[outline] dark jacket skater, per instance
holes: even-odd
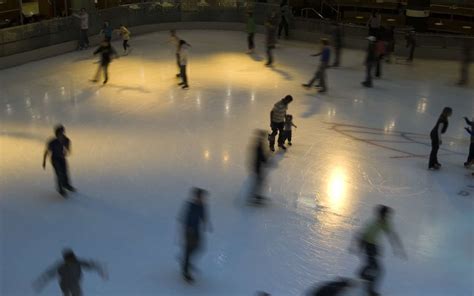
[[[276,44],[276,25],[277,27],[276,13],[272,11],[272,15],[265,21],[266,37],[266,45],[267,61],[266,66],[271,66],[273,63],[274,58],[273,57],[273,49],[275,48]]]
[[[464,164],[465,167],[469,167],[470,165],[474,164],[474,120],[472,121],[471,121],[466,117],[464,117],[466,123],[470,126],[465,128],[466,130],[470,135],[470,145],[469,152],[467,160]]]
[[[182,274],[185,280],[189,282],[194,281],[189,271],[192,265],[191,260],[193,256],[200,247],[201,245],[201,234],[203,226],[207,226],[210,231],[211,227],[208,217],[205,198],[208,192],[200,188],[192,188],[192,199],[186,203],[184,210],[181,215],[181,221],[183,225],[184,248],[183,253],[182,270]]]
[[[377,60],[375,43],[376,39],[374,36],[370,36],[367,38],[369,42],[368,44],[366,57],[365,61],[366,69],[366,79],[362,84],[363,86],[368,87],[372,87],[372,70]]]
[[[265,181],[266,169],[265,167],[268,161],[266,152],[265,151],[265,142],[264,144],[266,133],[264,130],[257,130],[255,133],[255,138],[250,151],[251,155],[250,168],[254,178],[253,188],[250,193],[250,198],[258,200],[262,199],[261,191],[262,185]]]
[[[94,270],[100,274],[105,280],[107,277],[105,270],[96,262],[77,258],[72,250],[67,249],[63,251],[63,260],[57,263],[44,272],[34,283],[34,288],[39,292],[47,282],[56,277],[58,277],[61,290],[64,296],[81,296],[82,294],[80,283],[82,278],[82,269],[90,270]]]
[[[436,169],[434,170],[440,169],[441,165],[438,161],[437,156],[438,151],[439,147],[442,143],[441,134],[443,134],[447,131],[448,125],[448,119],[452,114],[452,109],[449,107],[445,107],[432,130],[431,129],[430,136],[432,149],[430,154],[429,163],[429,169]]]
[[[268,137],[269,143],[269,147],[271,151],[275,151],[275,147],[274,149],[276,135],[278,134],[278,146],[283,149],[287,149],[284,145],[284,141],[285,139],[283,133],[284,124],[285,120],[286,112],[288,108],[288,104],[292,102],[293,98],[290,94],[286,96],[275,104],[270,113],[270,125],[272,132]]]
[[[99,54],[100,54],[101,59],[100,60],[99,67],[96,73],[95,78],[91,81],[95,82],[99,81],[101,69],[103,71],[104,75],[104,80],[103,82],[105,85],[108,81],[108,67],[114,57],[118,59],[118,56],[115,50],[108,41],[105,41],[101,43],[101,45],[94,51],[94,55]]]
[[[51,154],[51,162],[55,172],[57,187],[57,191],[63,196],[67,195],[65,190],[75,191],[74,187],[70,185],[68,169],[66,158],[70,151],[70,142],[69,138],[65,134],[65,129],[63,125],[59,125],[55,127],[55,138],[51,139],[47,144],[44,154],[42,166],[44,170],[46,166],[46,161],[47,157]]]

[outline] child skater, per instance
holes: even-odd
[[[188,57],[188,50],[189,44],[185,42],[187,41],[181,40],[180,39],[179,43],[178,53],[179,55],[180,75],[182,82],[178,84],[183,88],[181,89],[187,89],[189,88],[186,70],[187,69]]]
[[[119,35],[122,37],[123,43],[124,54],[127,55],[131,52],[127,49],[130,48],[130,44],[128,43],[130,39],[130,34],[131,34],[127,27],[121,24],[119,29],[118,30]]]
[[[283,131],[284,140],[283,145],[288,139],[288,145],[291,146],[292,144],[292,127],[298,128],[297,127],[293,122],[293,116],[289,114],[288,113],[285,117],[285,121]]]
[[[437,155],[439,147],[442,143],[441,134],[443,134],[447,131],[448,125],[448,119],[452,114],[452,108],[448,107],[445,107],[442,112],[435,125],[431,131],[430,134],[432,150],[431,151],[429,161],[429,170],[437,170],[441,168],[441,164],[438,162]]]
[[[464,117],[466,123],[470,126],[465,128],[466,130],[470,135],[470,145],[469,152],[467,160],[464,164],[465,167],[467,168],[474,164],[474,118],[471,122],[467,117]]]

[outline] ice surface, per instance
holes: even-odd
[[[86,295],[251,295],[260,290],[276,295],[300,295],[315,284],[339,276],[354,276],[360,260],[347,251],[352,236],[371,215],[373,206],[382,202],[396,209],[394,220],[410,259],[405,261],[393,256],[386,242],[383,260],[385,271],[381,291],[385,295],[472,295],[474,290],[473,179],[463,167],[469,144],[462,116],[473,116],[474,89],[455,87],[460,65],[456,62],[416,60],[413,66],[398,64],[384,65],[384,78],[376,81],[373,90],[359,86],[364,77],[363,52],[345,50],[342,68],[328,70],[329,93],[321,95],[301,87],[314,73],[319,61],[309,56],[318,48],[313,44],[283,41],[276,51],[276,66],[272,69],[263,66],[263,36],[257,36],[258,55],[244,55],[246,37],[243,33],[219,31],[184,31],[178,33],[191,44],[189,68],[190,90],[184,91],[177,87],[175,58],[166,31],[132,38],[133,53],[111,63],[109,84],[104,87],[89,82],[97,67],[90,51],[76,52],[0,71],[1,236],[0,295],[32,295],[31,283],[44,269],[57,260],[63,247],[70,246],[82,257],[98,259],[107,264],[111,278],[106,283],[94,274],[85,273],[83,288]],[[271,200],[265,207],[250,207],[244,202],[247,186],[247,148],[254,128],[269,128],[269,111],[274,103],[289,93],[295,98],[289,109],[298,128],[294,130],[293,146],[284,154],[276,152],[266,194]],[[182,282],[177,259],[180,253],[177,214],[191,187],[197,185],[210,190],[210,213],[215,231],[207,236],[205,252],[198,262],[197,283],[191,287]],[[72,154],[69,158],[72,182],[80,191],[65,201],[55,192],[52,169],[42,170],[41,161],[45,140],[52,135],[52,125],[62,122],[72,142]],[[444,168],[437,172],[428,172],[429,133],[441,110],[447,104],[455,110],[439,156]],[[56,283],[51,283],[40,295],[58,295],[60,291]]]

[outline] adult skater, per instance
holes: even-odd
[[[176,77],[180,78],[181,77],[180,70],[181,72],[180,65],[179,48],[181,39],[178,37],[175,30],[170,30],[170,34],[169,41],[175,48],[176,61],[178,68],[178,74],[176,74]]]
[[[105,85],[108,81],[108,68],[113,58],[118,58],[118,56],[115,50],[111,45],[112,44],[108,41],[104,40],[98,48],[94,51],[94,55],[99,54],[100,54],[101,58],[99,64],[96,74],[92,82],[98,82],[98,79],[99,81],[101,75],[101,71],[102,71],[104,75],[104,79],[103,84]]]
[[[378,258],[380,245],[380,237],[382,233],[385,233],[388,237],[392,246],[394,253],[402,257],[406,257],[401,241],[398,235],[394,230],[391,224],[391,217],[393,213],[392,209],[384,205],[380,205],[375,208],[375,218],[367,224],[357,238],[358,251],[365,254],[365,261],[359,273],[360,278],[366,280],[367,284],[366,289],[369,296],[381,295],[376,290],[376,286],[381,277],[383,270]],[[354,250],[354,246],[351,246],[351,250]]]
[[[464,164],[465,167],[467,168],[474,164],[474,118],[471,122],[467,117],[464,117],[464,118],[466,122],[469,127],[464,128],[466,129],[466,130],[470,135],[470,145],[469,152],[467,160]]]
[[[338,23],[337,23],[335,28],[333,32],[333,44],[334,48],[335,56],[334,62],[332,66],[337,68],[340,64],[341,58],[341,53],[343,45],[343,35],[342,24]]]
[[[86,8],[81,8],[80,12],[79,14],[75,13],[72,15],[80,20],[80,29],[79,42],[78,49],[81,50],[85,49],[89,47],[88,32],[89,22],[89,18],[88,14],[85,9]]]
[[[275,47],[276,43],[276,13],[273,11],[270,17],[269,16],[265,22],[266,34],[266,47],[267,61],[266,66],[272,66],[274,60],[273,55],[273,51]]]
[[[59,125],[55,127],[55,138],[48,141],[44,154],[42,166],[44,170],[46,167],[46,160],[49,154],[51,157],[51,162],[55,172],[56,178],[57,190],[64,198],[67,195],[66,190],[73,192],[75,192],[75,188],[70,184],[68,169],[68,165],[66,160],[66,156],[70,153],[71,142],[69,138],[65,135],[65,129],[63,125]]]
[[[395,30],[394,26],[390,26],[390,28],[386,30],[385,31],[385,36],[384,38],[386,42],[386,61],[387,63],[391,63],[392,59],[392,56],[395,50],[395,41],[394,30]]]
[[[288,40],[289,34],[289,17],[290,11],[288,3],[288,0],[282,0],[280,6],[280,20],[278,32],[278,38],[281,38],[281,34],[284,29],[285,35],[285,36]]]
[[[369,28],[369,36],[377,36],[380,28],[381,26],[381,16],[379,12],[377,11],[373,11],[367,23],[367,27]]]
[[[406,43],[406,47],[409,48],[409,55],[407,59],[407,62],[412,62],[414,58],[414,54],[416,46],[416,35],[415,31],[412,30],[405,35]]]
[[[268,137],[270,150],[273,152],[275,151],[275,138],[278,133],[278,145],[281,149],[286,150],[284,143],[285,138],[283,132],[286,114],[289,104],[293,101],[293,97],[291,95],[287,95],[282,99],[275,104],[270,113],[270,125],[272,132]]]
[[[376,39],[374,36],[370,36],[368,37],[367,38],[368,42],[368,46],[367,51],[365,62],[366,70],[366,79],[362,84],[363,86],[368,87],[372,87],[372,69],[374,65],[376,62],[376,54],[375,43]]]
[[[247,26],[246,24],[247,37],[248,49],[247,53],[253,53],[255,48],[254,38],[256,30],[256,26],[255,21],[253,14],[253,12],[249,11],[248,13]]]
[[[118,32],[122,39],[122,44],[124,52],[125,56],[126,55],[130,52],[129,50],[130,46],[129,42],[131,33],[126,26],[121,24],[118,30]]]
[[[182,80],[183,81],[177,85],[183,86],[182,87],[182,89],[187,89],[189,88],[187,76],[187,72],[188,54],[188,49],[189,45],[184,40],[180,40],[179,45],[178,51],[180,67],[180,76]]]
[[[431,143],[431,147],[432,147],[429,160],[429,170],[437,170],[441,168],[441,164],[438,162],[437,155],[439,147],[442,143],[441,134],[443,134],[447,131],[448,125],[448,119],[452,114],[452,108],[448,107],[445,107],[442,112],[435,125],[430,133]]]
[[[110,25],[109,21],[105,21],[102,28],[101,33],[103,36],[105,41],[109,42],[110,43],[112,38],[113,30],[113,29]]]
[[[34,289],[38,292],[51,280],[58,276],[60,288],[64,296],[82,296],[81,285],[82,271],[83,269],[90,270],[96,270],[103,279],[107,279],[107,274],[104,268],[98,263],[94,261],[81,259],[77,258],[74,252],[69,249],[65,249],[62,254],[63,260],[55,264],[44,272],[33,284]]]
[[[331,49],[330,49],[328,40],[324,38],[321,39],[322,50],[318,53],[311,56],[320,56],[320,63],[318,69],[313,77],[307,84],[303,84],[304,87],[308,88],[312,86],[316,80],[319,80],[317,87],[321,88],[318,92],[323,93],[327,91],[326,78],[326,70],[329,64],[331,53]]]
[[[191,193],[192,195],[191,200],[187,202],[180,218],[182,223],[184,242],[183,251],[182,274],[184,279],[189,282],[193,282],[194,280],[189,271],[192,264],[191,262],[192,258],[201,245],[202,228],[206,228],[207,230],[212,231],[212,227],[208,219],[208,214],[205,197],[209,194],[206,190],[199,188],[193,188]]]
[[[385,46],[386,42],[381,38],[377,38],[375,45],[375,55],[376,55],[375,59],[376,69],[375,73],[375,77],[380,78],[382,75],[382,69],[383,61],[385,54],[386,50]],[[378,35],[382,36],[381,34]],[[382,31],[383,30],[379,31],[382,32]]]
[[[354,281],[351,280],[346,278],[339,278],[339,279],[332,281],[324,283],[320,286],[312,289],[305,295],[309,296],[340,296],[345,295],[345,294],[349,289],[355,285]]]
[[[458,83],[458,85],[462,86],[467,84],[469,79],[469,66],[471,62],[472,41],[472,40],[466,38],[464,41],[463,48],[461,64],[460,79]]]
[[[253,187],[250,193],[250,201],[261,202],[264,198],[261,194],[262,185],[264,184],[266,173],[266,165],[268,161],[267,153],[265,152],[264,143],[266,132],[262,130],[257,130],[255,133],[255,138],[250,151],[252,157],[250,165],[251,172],[253,177]]]

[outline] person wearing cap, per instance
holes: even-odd
[[[318,69],[313,77],[307,84],[303,84],[304,87],[308,88],[312,86],[316,80],[319,80],[318,87],[320,87],[319,93],[323,93],[327,91],[326,78],[326,69],[328,68],[331,54],[331,50],[329,46],[329,42],[327,38],[322,38],[321,41],[322,48],[321,52],[311,55],[314,56],[320,56],[320,63]]]
[[[284,145],[285,138],[283,132],[286,114],[288,109],[288,105],[293,101],[293,97],[290,95],[288,95],[276,103],[274,105],[270,113],[270,126],[272,130],[272,133],[268,135],[269,145],[270,150],[273,152],[275,151],[275,138],[278,133],[278,145],[281,149],[286,150],[286,148]]]
[[[376,39],[374,36],[370,36],[368,37],[367,38],[368,42],[367,53],[365,61],[366,71],[366,79],[362,84],[363,86],[368,87],[372,87],[372,69],[376,62],[376,52],[375,43]]]
[[[46,270],[33,284],[33,288],[39,293],[49,281],[58,276],[60,288],[64,296],[81,296],[82,292],[80,283],[82,278],[82,269],[91,270],[95,270],[104,280],[108,277],[104,267],[95,261],[78,259],[72,249],[65,249],[62,253],[63,259]]]

